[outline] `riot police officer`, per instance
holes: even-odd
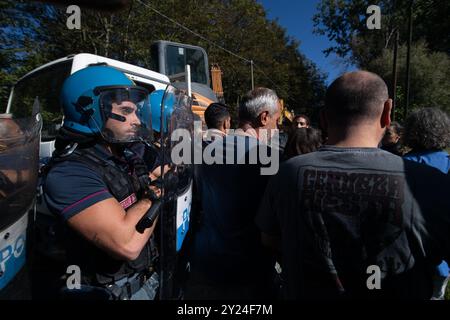
[[[64,236],[68,265],[74,266],[81,274],[81,286],[63,285],[62,292],[65,297],[144,300],[156,297],[158,276],[154,269],[157,252],[152,236],[156,222],[142,229],[136,227],[144,216],[150,211],[160,192],[150,187],[151,183],[147,166],[129,146],[137,141],[150,140],[152,135],[151,119],[147,90],[137,86],[122,72],[108,66],[92,66],[74,73],[63,83],[61,99],[65,119],[55,145],[56,149],[49,166],[44,185],[44,198],[49,209],[63,220],[68,228]]]

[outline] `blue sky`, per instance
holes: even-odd
[[[319,0],[257,0],[265,7],[269,19],[274,19],[278,18],[278,23],[283,27],[287,29],[287,34],[301,41],[299,48],[302,53],[316,64],[320,69],[328,75],[328,83],[333,80],[342,73],[347,70],[345,65],[336,56],[332,54],[327,57],[321,51],[331,46],[330,42],[326,36],[320,36],[313,33],[313,23],[312,18],[316,11],[316,6]]]

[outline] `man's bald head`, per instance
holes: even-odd
[[[361,124],[360,123],[372,122],[378,120],[383,112],[384,104],[388,98],[388,89],[384,80],[377,75],[373,73],[365,71],[357,71],[344,74],[335,80],[327,89],[325,103],[330,125]]]

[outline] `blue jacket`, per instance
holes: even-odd
[[[445,151],[432,151],[430,152],[424,152],[416,153],[412,152],[405,155],[404,159],[422,163],[435,168],[446,174],[450,171],[450,158],[449,154]]]
[[[422,163],[435,168],[446,174],[450,171],[450,158],[449,154],[445,151],[432,151],[428,152],[420,152],[416,153],[412,152],[405,155],[404,159],[417,162]],[[438,271],[440,275],[445,277],[449,275],[450,269],[448,265],[445,261],[441,261],[443,262],[438,266]]]

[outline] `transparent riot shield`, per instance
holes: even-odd
[[[42,122],[37,106],[39,102],[35,101],[33,109],[37,109],[29,118],[16,118],[11,114],[0,114],[0,292],[8,285],[25,264],[26,256],[25,247],[27,235],[27,227],[29,223],[28,215],[33,206],[36,193],[38,178],[40,131]]]
[[[185,92],[169,85],[164,95],[161,112],[170,113],[161,118],[161,154],[166,157],[164,168],[161,169],[162,174],[163,192],[161,201],[162,207],[159,221],[161,234],[160,249],[160,299],[181,299],[181,275],[188,265],[179,257],[189,228],[192,200],[193,178],[193,127],[194,115],[191,109],[191,99]]]

